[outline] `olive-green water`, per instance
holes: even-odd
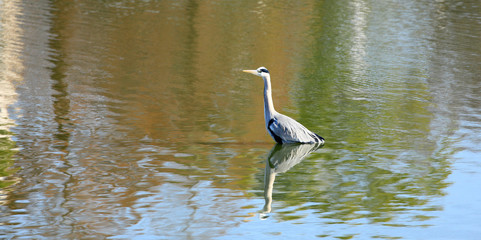
[[[256,1],[119,1],[0,0],[0,239],[462,239],[478,239],[481,233],[481,1],[426,0]],[[274,103],[277,110],[294,118],[326,139],[325,147],[317,149],[309,145],[276,145],[266,132],[263,116],[263,81],[240,70],[266,66],[271,73]]]

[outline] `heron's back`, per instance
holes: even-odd
[[[283,143],[314,143],[319,142],[323,143],[324,139],[315,133],[312,132],[295,120],[287,116],[282,114],[276,113],[267,125],[267,129],[276,142]]]

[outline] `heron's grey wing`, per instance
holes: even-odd
[[[305,143],[311,143],[316,142],[312,135],[314,134],[306,128],[301,124],[289,117],[281,114],[277,114],[270,122],[268,127],[272,134],[280,138],[283,143],[292,143],[296,142]]]

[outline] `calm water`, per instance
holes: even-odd
[[[478,239],[481,234],[481,55],[481,3],[477,1],[358,0],[346,1],[114,1],[9,0],[0,2],[0,239],[408,239]],[[266,66],[272,74],[274,103],[278,111],[289,115],[327,139],[324,147],[305,145],[276,146],[264,129],[261,79],[240,71]]]

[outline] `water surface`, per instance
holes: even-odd
[[[31,1],[13,0],[0,3],[0,238],[11,239],[218,239],[279,238],[313,239],[475,239],[481,234],[480,219],[481,137],[481,49],[481,4],[476,1],[264,1]],[[326,139],[325,147],[311,149],[306,146],[277,146],[264,130],[262,80],[240,70],[266,66],[272,74],[274,103],[278,111],[293,117]]]

